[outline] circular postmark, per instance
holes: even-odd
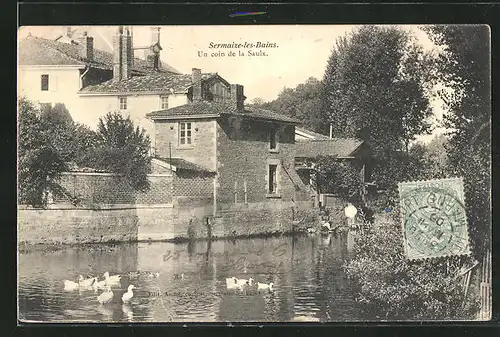
[[[465,208],[463,204],[452,190],[440,187],[416,187],[404,192],[400,195],[401,200],[403,219],[405,240],[407,253],[410,258],[431,257],[435,257],[451,255],[459,255],[468,253],[468,241],[467,224]]]

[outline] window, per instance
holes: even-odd
[[[192,139],[191,134],[192,126],[190,122],[183,122],[179,123],[179,144],[182,145],[188,145],[192,144]]]
[[[268,185],[268,193],[271,194],[276,194],[277,192],[277,165],[269,165],[268,180],[269,178]]]
[[[119,109],[122,110],[127,110],[127,97],[120,97],[119,100]]]
[[[47,74],[42,74],[41,77],[41,90],[44,91],[48,91],[49,89],[49,75]]]
[[[161,96],[161,100],[160,105],[161,105],[161,109],[168,109],[168,96]]]
[[[275,129],[273,129],[270,131],[269,138],[269,149],[272,150],[277,150],[277,143],[276,139],[277,134]]]

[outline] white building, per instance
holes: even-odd
[[[99,119],[109,111],[118,110],[148,131],[154,144],[153,123],[144,117],[148,112],[170,108],[188,103],[192,98],[193,83],[201,81],[202,97],[208,100],[224,100],[229,97],[230,84],[215,73],[204,73],[194,68],[192,74],[182,74],[171,66],[160,61],[160,28],[151,28],[151,44],[145,47],[134,47],[129,28],[118,27],[113,38],[112,53],[94,49],[94,39],[85,32],[77,34],[68,27],[66,33],[51,39],[29,36],[19,41],[18,54],[18,94],[41,104],[48,103],[64,103],[75,121],[96,128]],[[144,51],[144,59],[136,58],[135,51]]]

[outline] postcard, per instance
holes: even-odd
[[[491,106],[490,31],[487,25],[276,25],[162,26],[21,26],[18,31],[18,323],[50,323],[287,322],[485,321],[491,319]]]

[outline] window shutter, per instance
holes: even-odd
[[[57,76],[50,76],[49,79],[49,87],[50,91],[54,92],[58,90],[58,80]]]

